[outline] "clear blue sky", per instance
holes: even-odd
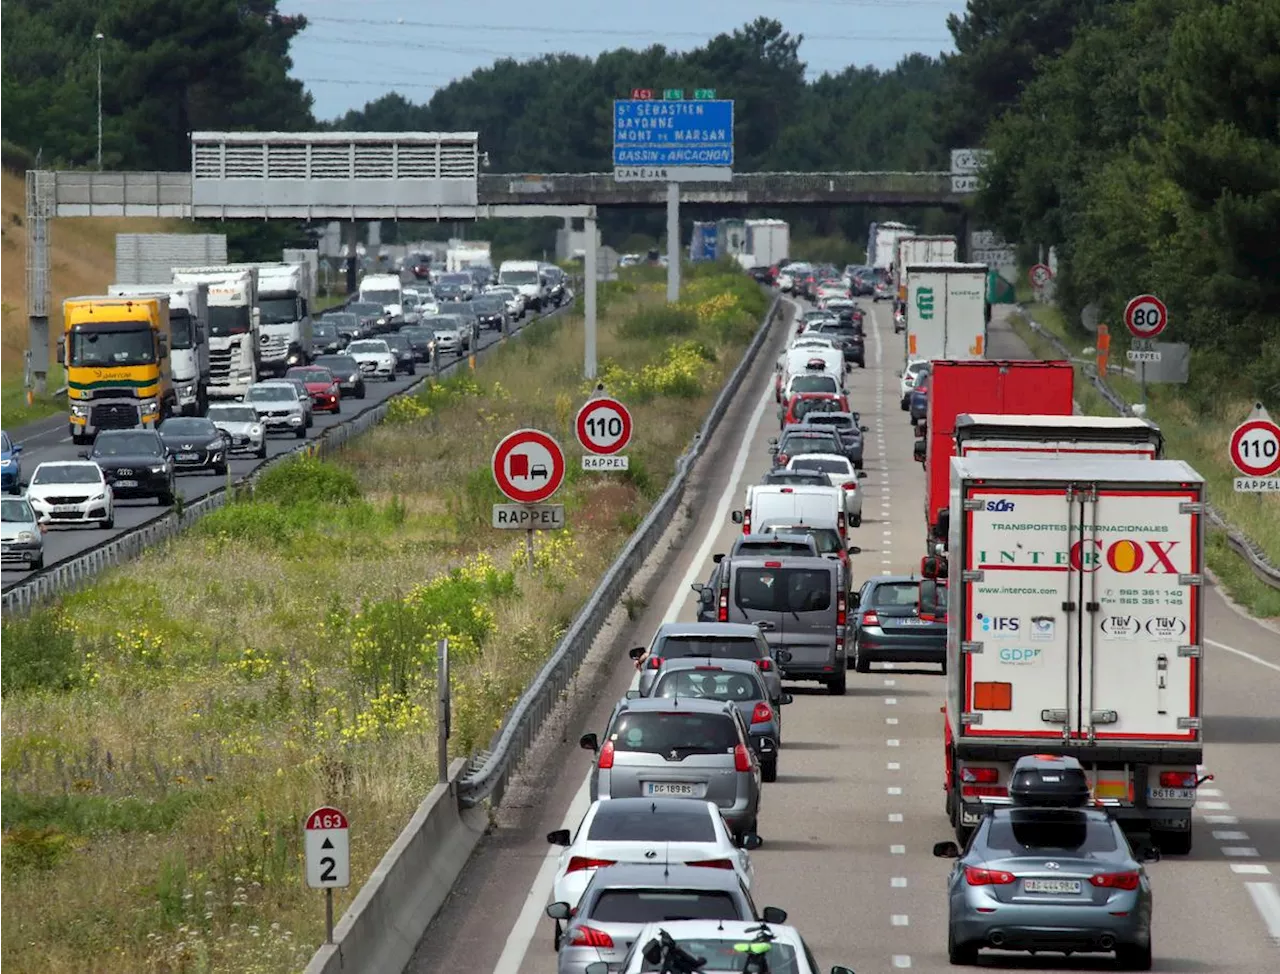
[[[306,14],[311,25],[293,44],[294,73],[315,96],[315,116],[326,121],[394,90],[415,103],[428,101],[435,89],[506,56],[523,59],[549,53],[574,53],[589,57],[619,47],[643,48],[659,42],[676,51],[698,47],[715,34],[729,31],[761,15],[778,19],[790,33],[805,35],[800,51],[812,77],[854,65],[890,68],[909,52],[937,53],[953,50],[946,27],[947,14],[964,10],[965,0],[631,0],[474,0],[458,4],[401,0],[280,0],[281,12]],[[636,79],[637,87],[650,79]]]

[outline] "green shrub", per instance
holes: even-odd
[[[675,338],[692,333],[698,327],[698,317],[692,309],[680,306],[652,305],[643,307],[634,312],[623,321],[618,330],[620,336],[627,339],[639,340]]]
[[[347,470],[310,456],[299,456],[268,469],[258,480],[254,490],[254,500],[272,502],[285,507],[307,502],[345,504],[359,499],[361,494],[359,483],[354,474]]]
[[[76,648],[74,631],[58,609],[35,610],[30,616],[5,619],[0,626],[0,691],[4,695],[35,690],[66,691],[74,686],[79,674],[81,660]]]
[[[203,536],[247,542],[262,547],[283,547],[300,534],[300,526],[290,512],[275,504],[258,501],[251,501],[225,505],[194,524],[195,530]]]

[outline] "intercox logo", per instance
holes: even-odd
[[[917,309],[923,319],[928,320],[934,316],[934,292],[933,288],[923,287],[918,290],[916,298]]]

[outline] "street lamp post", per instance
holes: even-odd
[[[97,167],[98,171],[102,170],[103,116],[102,111],[102,44],[105,35],[99,31],[95,36],[97,51]]]

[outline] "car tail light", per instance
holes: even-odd
[[[846,530],[845,517],[844,512],[842,511],[838,513],[837,520],[837,531],[843,536]]]
[[[1090,878],[1091,885],[1102,888],[1125,890],[1136,890],[1140,884],[1140,876],[1136,871],[1110,874],[1098,874]]]
[[[966,767],[961,769],[960,776],[962,782],[968,783],[993,784],[999,780],[999,770],[994,768],[978,768]]]
[[[610,740],[605,742],[601,748],[598,760],[598,768],[606,770],[613,768],[615,753],[615,747],[614,742]]]
[[[735,762],[735,770],[738,772],[745,772],[750,771],[752,766],[750,754],[746,746],[742,744],[738,744],[735,748],[734,752]]]
[[[790,457],[786,454],[779,454],[778,459],[780,465],[786,465],[789,461]],[[785,490],[782,492],[790,492]]]
[[[761,658],[756,660],[756,664],[759,669],[766,672],[772,670],[772,660],[768,658]]]
[[[794,493],[794,489],[790,487],[781,487],[779,492],[783,494],[789,494]]]
[[[1195,772],[1167,772],[1160,772],[1159,778],[1160,786],[1170,788],[1196,788],[1198,779]]]
[[[842,484],[842,488],[847,491],[851,491],[856,490],[857,486],[857,481],[852,481],[850,482],[846,482]]]
[[[663,662],[663,658],[654,656],[650,656],[648,662],[648,668],[656,670],[659,669]]]
[[[873,610],[866,612],[863,616],[862,621],[862,625],[875,626],[879,625],[878,613]]]
[[[836,602],[836,625],[843,626],[847,624],[847,598],[845,592],[838,592]]]
[[[972,886],[995,885],[1007,885],[1015,882],[1016,878],[1012,873],[1001,870],[994,870],[976,867],[965,867],[965,876],[967,883]]]
[[[752,521],[750,508],[745,508],[743,514],[743,534],[751,534],[751,525]]]
[[[783,567],[781,561],[764,561],[764,567],[769,568],[779,568]]]
[[[689,866],[732,870],[735,868],[734,863],[728,859],[712,859],[710,860],[703,860],[686,862],[685,864]]]
[[[718,607],[717,620],[721,622],[728,622],[728,589],[722,587]]]
[[[580,856],[575,856],[570,859],[566,872],[572,872],[606,867],[616,864],[616,861]]]
[[[754,708],[751,719],[751,724],[762,723],[770,723],[773,719],[773,714],[772,710],[768,704],[762,701],[757,703]]]
[[[572,946],[598,948],[614,948],[614,942],[611,936],[606,932],[585,926],[573,928],[570,932],[569,945]]]

